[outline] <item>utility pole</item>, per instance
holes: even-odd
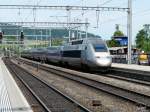
[[[40,47],[41,47],[43,43],[42,44],[43,40],[43,36],[42,38],[43,33],[42,35],[42,30],[41,28],[40,35]]]
[[[127,28],[128,36],[128,64],[131,64],[131,61],[132,57],[131,59],[132,53],[132,0],[128,0],[128,19],[127,26],[128,30]]]
[[[146,36],[146,40],[147,46],[146,44],[147,50],[146,49],[147,54],[149,50],[149,46],[150,36],[150,24],[145,24],[144,27],[144,29],[146,33],[145,38]]]
[[[52,29],[50,27],[49,32],[49,46],[52,46],[52,33],[51,35]]]
[[[71,39],[71,37],[70,24],[71,20],[71,12],[70,8],[67,8],[67,25],[69,32],[69,36],[68,34],[69,38],[69,43]]]
[[[45,29],[45,33],[46,31],[45,36],[45,47],[47,47],[48,35],[48,29]]]
[[[86,18],[85,21],[86,25],[85,23],[86,36],[86,40],[88,37],[88,23],[87,25],[88,21],[88,18]]]

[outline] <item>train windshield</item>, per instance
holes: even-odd
[[[105,44],[93,44],[93,45],[95,52],[108,52],[108,50]]]

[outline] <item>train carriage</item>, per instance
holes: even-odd
[[[34,49],[30,50],[29,54],[26,53],[26,56],[31,57],[37,60],[40,59],[45,59],[52,62],[66,64],[64,65],[69,65],[76,66],[88,69],[94,69],[98,70],[101,68],[106,69],[110,67],[111,67],[112,61],[112,59],[109,51],[105,41],[104,41],[100,38],[87,38],[89,39],[84,38],[86,39],[77,40],[70,42],[65,45],[61,46],[55,46],[49,47],[45,49]]]

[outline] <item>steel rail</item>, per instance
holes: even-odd
[[[61,72],[55,69],[53,69],[55,71],[50,70],[44,66],[39,67],[43,69],[43,70],[47,70],[48,71],[64,77],[75,81],[78,82],[83,83],[81,84],[87,85],[93,88],[95,88],[101,90],[110,94],[112,94],[116,96],[122,97],[122,98],[136,103],[144,106],[150,107],[150,96],[147,96],[143,94],[138,93],[133,91],[127,90],[126,89],[115,86],[101,82],[95,80],[80,76],[74,76],[73,74],[62,71],[64,72],[63,75],[61,70]]]
[[[16,66],[22,70],[23,71],[31,75],[38,80],[49,87],[50,88],[51,88],[62,96],[67,100],[71,102],[72,102],[72,104],[77,106],[78,107],[84,112],[92,112],[92,111],[82,105],[70,97],[66,95],[54,87],[50,85],[46,82],[38,77],[34,75],[28,71],[24,69],[17,65],[18,64],[12,63],[16,65],[14,66]],[[38,97],[35,92],[34,94]],[[29,87],[31,91],[33,90]],[[24,80],[21,78],[20,76],[21,80]],[[42,104],[44,104],[45,105],[43,101]],[[38,98],[39,100],[41,99],[39,98]],[[25,82],[24,81],[24,83],[25,83]],[[47,108],[48,108],[48,107],[47,106]]]
[[[14,70],[12,64],[8,63],[10,62],[5,61],[5,63],[9,69],[10,70],[15,74],[15,75],[25,86],[32,94],[41,105],[47,112],[53,112],[51,110],[47,108],[47,107],[41,99],[40,101],[40,99],[36,94],[28,85],[18,74],[15,70],[15,68]]]
[[[137,84],[140,84],[144,86],[150,86],[150,82],[140,80],[129,78],[125,78],[127,77],[116,75],[110,74],[106,74],[102,76],[116,79],[129,82]],[[101,75],[103,74],[99,74],[97,75]]]
[[[83,84],[91,87],[94,88],[98,89],[107,93],[112,94],[116,96],[120,97],[126,100],[128,100],[137,104],[145,106],[149,108],[150,106],[150,96],[145,95],[141,93],[139,93],[129,90],[115,86],[101,82],[91,79],[88,78],[84,76],[79,76],[78,74],[78,77],[75,73],[71,73],[67,71],[54,68],[50,68],[50,67],[45,65],[39,64],[39,69],[42,69],[55,74],[63,77],[66,78],[73,80],[77,82],[79,82]],[[30,63],[32,66],[33,62],[28,61],[28,65]],[[36,64],[35,62],[34,64]]]
[[[131,69],[117,68],[112,67],[111,70],[112,74],[114,74],[118,76],[128,78],[137,80],[146,82],[150,82],[150,72],[146,71],[134,70]]]

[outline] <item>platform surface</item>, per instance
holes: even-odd
[[[119,68],[128,69],[132,70],[136,70],[143,71],[150,72],[150,66],[137,65],[133,64],[130,65],[126,64],[122,64],[114,63],[113,62],[112,67]]]
[[[0,59],[0,112],[33,112],[31,108],[23,95],[21,91],[17,85],[15,81],[8,70],[1,58]]]

